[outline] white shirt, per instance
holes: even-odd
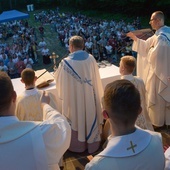
[[[109,141],[106,147],[102,152],[97,155],[86,165],[85,170],[112,170],[110,169],[117,170],[164,170],[165,159],[163,150],[161,136],[159,133],[137,129],[134,133],[129,134],[121,136],[111,137],[110,136]]]
[[[32,68],[33,63],[34,63],[32,59],[33,58],[30,58],[26,59],[28,58],[24,59],[24,63],[26,66],[26,68]]]
[[[42,55],[48,55],[49,53],[49,49],[47,48],[45,49],[44,47],[42,50]]]
[[[39,42],[38,46],[41,48],[45,46],[46,46],[46,42],[44,41],[40,41],[42,42]]]
[[[19,127],[27,122],[20,122],[15,116],[0,117],[0,151],[1,149],[0,156],[0,169],[3,170],[59,170],[58,164],[60,159],[68,148],[70,144],[71,132],[70,126],[66,120],[65,117],[48,105],[46,104],[43,109],[44,122],[35,123],[35,127],[33,127],[30,131],[30,127],[20,128],[14,129],[13,127],[11,130],[10,126],[14,126],[15,124]],[[11,135],[5,135],[6,133]],[[15,133],[10,133],[12,132],[17,132]]]

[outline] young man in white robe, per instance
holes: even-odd
[[[101,139],[100,137],[101,131],[101,127],[103,120],[101,109],[101,99],[103,95],[103,88],[99,73],[99,70],[96,62],[93,56],[89,54],[85,51],[83,51],[84,47],[84,41],[82,37],[78,36],[72,36],[69,41],[69,48],[70,52],[69,56],[63,59],[60,64],[55,74],[56,85],[57,95],[60,99],[62,108],[61,109],[61,113],[66,116],[71,125],[72,130],[72,134],[71,143],[69,150],[75,152],[84,152],[87,148],[89,153],[93,153],[99,148]]]
[[[135,71],[136,65],[136,59],[132,56],[125,56],[121,58],[120,62],[119,66],[120,64],[119,70],[121,75],[121,79],[125,79],[131,81],[139,91],[140,92],[141,102],[142,111],[139,115],[136,121],[136,125],[143,129],[154,130],[149,117],[147,109],[146,92],[144,83],[142,79],[136,76],[133,76],[133,72]]]
[[[19,121],[15,115],[16,101],[17,96],[12,85],[10,77],[4,72],[0,72],[0,135],[0,169],[5,170],[54,170],[59,170],[59,166],[58,164],[61,158],[69,146],[71,137],[71,129],[69,124],[64,116],[54,109],[49,105],[50,98],[46,92],[43,93],[40,99],[41,106],[43,111],[42,113],[44,118],[42,122],[33,122]]]
[[[135,126],[136,119],[141,112],[142,111],[140,99],[140,94],[136,87],[128,80],[117,80],[107,85],[104,92],[103,103],[103,114],[106,119],[108,119],[111,127],[111,134],[108,139],[109,141],[105,149],[97,155],[86,165],[85,170],[109,170],[113,169],[126,170],[142,169],[159,170],[164,170],[165,162],[164,152],[163,150],[161,134],[147,130],[144,130]]]
[[[170,58],[169,56],[170,52],[170,27],[164,26],[164,15],[162,11],[155,11],[151,16],[149,24],[151,25],[152,29],[156,31],[154,35],[146,40],[143,40],[137,37],[133,32],[128,32],[127,36],[134,40],[133,46],[133,50],[138,53],[137,66],[137,75],[141,77],[144,81],[147,93],[148,111],[151,121],[154,126],[159,127],[166,125],[170,125],[170,66],[169,68]]]
[[[125,79],[128,80],[133,83],[138,90],[139,90],[141,99],[141,104],[142,110],[141,114],[139,114],[135,123],[138,126],[143,129],[146,129],[154,131],[153,127],[150,120],[147,110],[147,103],[145,98],[146,92],[144,83],[142,79],[136,76],[132,76],[134,75],[132,74],[135,70],[136,64],[136,59],[132,56],[124,56],[123,58],[122,56],[119,65],[120,65],[119,70],[119,71],[121,75],[121,79]],[[111,134],[110,127],[108,120],[105,123],[103,131],[103,139],[106,140],[107,140],[107,137]]]
[[[25,91],[24,91],[19,95],[17,96],[17,100],[16,109],[15,113],[19,120],[24,121],[42,121],[43,119],[43,115],[42,113],[43,111],[41,107],[40,98],[43,92],[43,91],[36,88],[35,83],[37,79],[37,78],[33,69],[29,68],[25,68],[21,73],[21,81],[25,86]],[[50,101],[49,105],[55,109],[57,109],[57,103],[55,98],[53,94],[49,92],[48,91],[50,97]]]

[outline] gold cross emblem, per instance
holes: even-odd
[[[132,149],[133,153],[135,153],[135,149],[134,148],[138,146],[135,144],[134,145],[132,141],[130,141],[130,147],[127,148],[127,150],[128,150]]]

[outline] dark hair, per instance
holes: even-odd
[[[21,73],[21,77],[23,81],[26,85],[33,85],[35,77],[35,73],[33,69],[29,68],[24,69]]]
[[[141,104],[139,91],[137,89],[130,81],[126,80],[117,80],[107,85],[104,92],[104,110],[105,108],[108,112],[110,118],[126,124],[130,122],[131,123],[135,123],[136,120],[140,110],[140,106]]]
[[[7,74],[7,73],[0,71],[0,115],[2,110],[3,111],[9,108],[11,100],[12,100],[12,96],[14,91],[12,83],[10,78]]]

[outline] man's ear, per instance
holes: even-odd
[[[38,78],[39,77],[35,76],[34,80],[35,82]]]
[[[14,91],[13,90],[12,100],[15,104],[17,97],[17,95],[15,91]]]
[[[21,77],[20,81],[23,83],[24,83],[23,79]]]
[[[104,119],[108,119],[109,117],[109,116],[106,110],[103,110],[103,113],[102,111]]]
[[[142,113],[142,107],[140,106],[138,113],[138,115]]]

